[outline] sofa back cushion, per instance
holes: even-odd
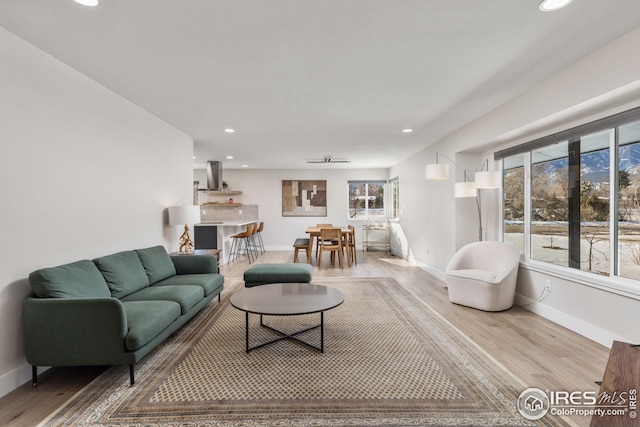
[[[153,284],[172,276],[176,275],[176,269],[171,259],[166,250],[163,246],[156,246],[148,248],[136,250],[140,260],[148,277],[149,284]]]
[[[125,251],[118,253],[98,258],[93,261],[104,277],[111,292],[111,296],[118,298],[122,298],[150,285],[147,276],[138,256],[135,251]]]
[[[111,297],[110,292],[106,281],[94,263],[89,260],[83,260],[55,267],[41,269],[33,272],[29,276],[29,282],[36,296],[43,298],[92,298]]]

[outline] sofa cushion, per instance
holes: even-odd
[[[148,277],[149,284],[153,284],[176,274],[176,269],[170,257],[163,246],[156,246],[148,248],[136,250],[141,262]]]
[[[163,331],[180,316],[180,307],[178,303],[170,301],[133,301],[123,303],[127,320],[128,332],[125,338],[125,345],[127,350],[134,351],[142,347]]]
[[[29,276],[29,282],[36,296],[43,298],[85,298],[110,297],[110,291],[104,278],[94,263],[89,260],[83,260],[55,267],[41,269],[33,272]]]
[[[123,298],[122,301],[173,301],[180,305],[182,314],[186,313],[194,306],[204,298],[204,291],[202,287],[193,285],[177,285],[173,286],[151,286],[129,295]]]
[[[147,276],[138,256],[135,251],[126,251],[98,258],[93,260],[96,265],[106,280],[112,296],[119,299],[148,286],[149,282]]]
[[[196,285],[203,288],[205,297],[214,293],[220,293],[223,287],[224,281],[224,276],[219,274],[184,274],[170,277],[154,284],[153,286],[169,286]]]

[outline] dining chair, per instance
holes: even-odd
[[[316,258],[318,258],[319,253],[320,239],[320,235],[319,235],[317,236],[316,237]],[[316,224],[316,228],[325,228],[329,227],[329,228],[333,227],[333,224]]]
[[[357,264],[356,238],[355,237],[355,229],[353,225],[348,225],[349,233],[343,233],[343,244],[344,248],[347,252],[347,258],[349,266],[352,264]]]
[[[323,255],[325,251],[329,251],[331,254],[331,261],[332,265],[335,265],[335,257],[338,257],[340,268],[344,268],[344,256],[342,242],[342,229],[338,227],[332,227],[330,228],[322,228],[320,234],[320,249],[318,267],[321,268]]]

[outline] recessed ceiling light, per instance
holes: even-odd
[[[539,9],[544,12],[553,11],[560,9],[570,4],[573,0],[544,0],[539,4]]]
[[[235,131],[236,130],[229,128],[224,129],[224,132],[227,133],[234,133]]]
[[[409,133],[413,132],[413,129],[412,129],[406,128],[408,129],[403,129],[402,132],[405,133]]]
[[[243,168],[247,168],[249,166],[245,164],[242,165]]]
[[[196,158],[196,156],[193,156],[194,161]]]
[[[77,3],[86,6],[94,7],[100,5],[100,0],[73,0]]]
[[[225,158],[230,160],[234,158],[233,156],[225,156],[227,157]]]

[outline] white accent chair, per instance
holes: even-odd
[[[512,244],[494,241],[483,241],[469,244],[460,249],[449,262],[446,269],[446,275],[450,302],[487,311],[501,311],[509,309],[513,304],[520,257],[520,250]]]

